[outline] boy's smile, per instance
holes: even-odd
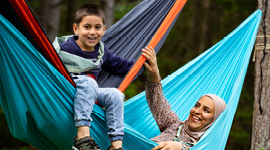
[[[73,26],[74,33],[78,35],[79,38],[78,39],[76,42],[83,51],[87,51],[89,52],[94,51],[94,46],[100,41],[102,36],[104,35],[106,27],[103,23],[102,19],[100,17],[92,15],[89,15],[84,17],[83,16],[82,20],[79,25],[75,24]]]

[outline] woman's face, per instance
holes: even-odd
[[[207,96],[204,96],[199,99],[199,100],[191,110],[190,113],[188,120],[189,120],[189,126],[190,130],[194,131],[198,131],[203,128],[210,124],[213,121],[215,113],[215,106],[214,102],[211,98]]]

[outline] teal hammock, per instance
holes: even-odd
[[[36,50],[28,40],[1,15],[0,16],[0,104],[4,111],[11,132],[14,137],[41,149],[71,149],[72,143],[72,139],[76,133],[73,120],[73,100],[75,92],[75,88],[39,53]],[[227,102],[227,107],[217,120],[192,149],[224,149],[225,147],[242,88],[248,64],[255,40],[262,13],[258,9],[230,34],[211,48],[163,80],[162,81],[163,89],[165,97],[169,100],[173,110],[178,114],[181,120],[187,119],[190,110],[201,95],[208,93],[212,93],[220,96]],[[159,130],[151,114],[145,99],[145,94],[144,92],[125,102],[125,133],[123,145],[124,149],[150,149],[158,144],[149,139],[159,134]],[[102,149],[106,149],[109,145],[109,140],[107,136],[107,130],[104,110],[95,104],[92,116],[94,120],[91,127],[91,134]]]

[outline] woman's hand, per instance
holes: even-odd
[[[156,54],[153,48],[151,46],[150,48],[146,47],[145,49],[142,49],[142,55],[145,56],[148,62],[149,63],[145,62],[144,65],[146,68],[149,74],[148,73],[147,79],[149,82],[156,83],[160,81],[159,69],[158,68],[157,63]]]
[[[183,145],[181,144],[183,143],[172,141],[167,141],[163,142],[157,142],[159,145],[153,148],[152,150],[181,150]]]

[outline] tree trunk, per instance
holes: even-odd
[[[115,4],[115,0],[102,0],[105,2],[104,9],[105,15],[105,19],[106,27],[107,29],[113,25],[114,8]]]
[[[269,150],[270,148],[270,87],[269,83],[270,75],[270,59],[269,54],[270,50],[269,46],[270,42],[269,35],[270,31],[268,27],[269,27],[270,23],[270,13],[269,9],[270,9],[268,0],[258,0],[258,8],[262,8],[263,14],[262,20],[260,26],[258,30],[255,48],[256,57],[255,68],[255,94],[254,101],[253,124],[251,149],[254,150],[262,149]],[[258,45],[264,45],[268,46],[265,48]],[[263,21],[265,21],[265,28],[263,26]],[[266,36],[266,44],[264,40]],[[267,1],[268,5],[264,3]],[[264,20],[264,15],[266,16]],[[264,30],[265,29],[265,33]]]
[[[61,10],[61,0],[42,0],[40,5],[39,12],[39,18],[40,22],[48,37],[50,41],[53,41],[56,36],[58,35],[60,18]]]
[[[209,26],[210,22],[209,21],[213,18],[211,17],[212,13],[211,15],[210,4],[210,0],[204,0],[203,7],[205,11],[204,12],[204,16],[202,24],[202,28],[200,40],[199,47],[199,53],[201,53],[206,49],[206,45],[209,44],[205,42],[210,41],[211,41],[209,37],[210,36],[209,31]]]
[[[72,29],[74,22],[75,24],[75,16],[77,7],[74,7],[78,5],[77,4],[75,0],[68,0],[67,3],[67,9],[66,14],[67,12],[66,17],[67,15],[65,25],[65,30],[71,33],[73,33],[73,27]]]

